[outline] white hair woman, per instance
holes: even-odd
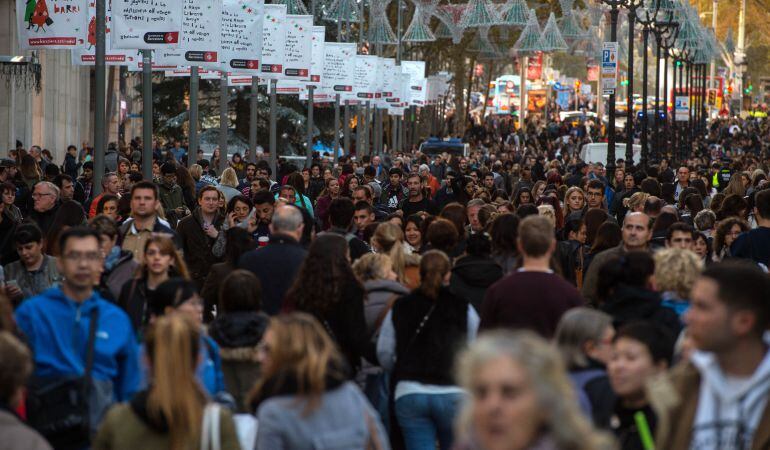
[[[530,331],[507,332],[495,331],[481,336],[459,357],[458,380],[470,395],[459,418],[457,435],[463,446],[487,450],[522,450],[546,448],[553,449],[593,450],[614,448],[611,439],[593,429],[589,422],[581,413],[561,358],[554,347]]]

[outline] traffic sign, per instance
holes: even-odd
[[[690,100],[688,96],[676,96],[675,99],[675,121],[685,121],[689,120],[689,100]]]
[[[617,88],[618,66],[618,42],[604,42],[602,49],[601,76],[603,94],[614,94]]]

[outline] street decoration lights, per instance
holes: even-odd
[[[430,19],[437,7],[439,0],[412,0],[415,6],[414,16],[403,37],[403,42],[431,42],[436,40],[436,38],[430,29],[428,25]]]
[[[522,27],[527,24],[528,16],[528,7],[525,0],[508,0],[505,4],[501,5],[500,13],[502,25],[506,25],[518,27]]]
[[[542,40],[542,35],[540,27],[535,11],[530,8],[527,22],[513,48],[513,52],[519,55],[520,73],[520,100],[519,121],[520,129],[524,130],[524,121],[527,104],[526,77],[527,79],[527,56],[544,51],[544,46]]]
[[[391,45],[397,43],[397,38],[390,25],[387,15],[387,8],[391,0],[380,0],[378,1],[371,1],[370,7],[369,41],[374,44],[382,44]]]
[[[465,28],[462,24],[462,22],[467,4],[449,4],[445,5],[440,5],[434,15],[439,19],[440,23],[438,28],[435,34],[437,38],[451,38],[455,46],[461,42]]]
[[[304,0],[276,0],[272,3],[281,4],[285,4],[287,7],[287,14],[296,15],[309,15],[310,13],[307,9],[303,1]]]
[[[461,22],[461,26],[464,28],[472,28],[484,26],[491,26],[499,24],[501,21],[500,16],[499,18],[496,6],[488,0],[469,0],[466,6]]]

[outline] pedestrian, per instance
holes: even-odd
[[[179,277],[189,279],[189,274],[185,263],[171,239],[162,235],[154,235],[147,239],[143,253],[143,260],[136,269],[133,277],[122,285],[117,303],[128,315],[137,335],[141,335],[150,320],[150,308],[149,301],[155,290],[164,282],[172,278]]]
[[[248,271],[242,270],[234,270],[224,277],[218,292],[218,308],[216,318],[209,324],[208,331],[210,336],[219,346],[225,385],[228,392],[232,394],[239,412],[246,413],[249,409],[246,403],[247,395],[260,373],[258,346],[269,323],[269,317],[261,311],[262,289],[258,278]]]
[[[104,175],[102,179],[102,192],[91,200],[88,213],[88,217],[91,218],[97,214],[96,209],[102,196],[109,194],[120,198],[121,182],[117,174],[113,172],[111,172]]]
[[[190,211],[185,203],[184,194],[181,186],[178,184],[176,163],[170,161],[164,163],[160,168],[162,176],[161,181],[158,185],[159,200],[166,218],[173,227],[183,218],[189,215]]]
[[[4,442],[0,444],[0,448],[10,450],[16,448],[22,448],[32,450],[48,450],[52,448],[44,438],[26,424],[13,412],[23,406],[24,390],[28,379],[33,369],[32,359],[29,351],[26,346],[9,331],[3,329],[0,333],[0,353],[3,357],[0,361],[0,403],[0,433],[3,437]]]
[[[248,270],[256,275],[259,279],[263,288],[262,310],[269,315],[277,315],[285,306],[284,299],[287,292],[295,281],[298,272],[308,252],[299,244],[304,228],[304,219],[298,208],[292,205],[285,205],[274,210],[270,225],[270,240],[264,247],[260,241],[259,248],[245,252],[239,259],[238,268]]]
[[[59,207],[59,200],[60,192],[58,187],[52,183],[47,181],[41,181],[34,185],[31,196],[33,200],[33,208],[26,216],[26,218],[36,223],[43,233],[47,235],[50,229]]]
[[[81,205],[73,200],[68,200],[61,203],[56,213],[52,222],[48,233],[45,237],[45,253],[54,256],[59,256],[58,238],[62,232],[71,227],[86,225],[86,217]]]
[[[749,259],[759,264],[764,266],[765,270],[770,266],[770,189],[766,189],[756,192],[754,199],[754,216],[757,223],[757,228],[746,232],[737,237],[731,246],[731,254],[735,257]]]
[[[219,448],[225,450],[240,450],[237,432],[230,412],[226,409],[212,404],[195,377],[195,371],[202,345],[201,334],[198,328],[180,315],[171,315],[157,319],[145,338],[146,359],[151,373],[152,383],[148,388],[137,393],[130,402],[122,403],[111,408],[105,417],[94,440],[93,450],[125,450],[139,448],[148,450],[163,449],[181,450],[198,447],[207,435],[210,440],[220,439],[212,444],[209,440],[206,448]]]
[[[259,423],[256,445],[257,450],[320,448],[339,448],[343,443],[350,448],[360,449],[369,447],[384,450],[390,449],[385,430],[377,414],[356,385],[348,381],[346,360],[323,327],[314,317],[300,312],[273,317],[258,349],[262,373],[251,391],[250,403]]]
[[[516,269],[518,251],[517,248],[517,236],[519,223],[519,219],[515,214],[505,213],[497,216],[493,221],[490,229],[491,243],[491,253],[493,258],[502,269],[504,276],[509,274]]]
[[[716,231],[714,237],[714,254],[715,260],[722,260],[732,258],[732,244],[741,234],[749,231],[750,227],[746,221],[737,217],[731,217],[718,222],[716,226]]]
[[[642,321],[627,324],[619,328],[612,342],[612,355],[607,365],[610,384],[617,397],[610,423],[611,428],[617,438],[622,450],[645,450],[651,447],[648,438],[654,435],[658,427],[658,419],[646,390],[647,384],[656,377],[663,375],[671,365],[674,345],[674,339],[668,331],[655,323]]]
[[[699,256],[692,251],[675,248],[670,248],[656,252],[654,256],[655,268],[654,277],[656,290],[661,293],[662,305],[673,310],[682,321],[683,316],[689,308],[690,304],[689,298],[690,292],[704,265]]]
[[[83,433],[82,425],[87,424],[94,432],[105,410],[115,401],[128,401],[138,389],[140,378],[138,350],[131,324],[125,313],[118,307],[100,297],[93,288],[103,264],[98,235],[95,231],[81,227],[74,227],[65,231],[60,238],[61,258],[56,262],[63,277],[62,284],[29,299],[16,309],[15,316],[16,322],[32,351],[35,368],[29,390],[27,409],[29,423],[39,430],[47,430],[43,434],[54,447],[66,445],[88,445],[89,433]],[[54,392],[60,392],[65,385],[71,385],[69,398],[71,403],[63,405]],[[91,393],[86,396],[80,391],[84,378],[90,378]],[[95,348],[98,335],[98,353]],[[51,390],[58,383],[59,388]]]
[[[555,338],[555,342],[564,360],[570,378],[577,392],[581,408],[597,427],[608,428],[615,401],[615,396],[609,385],[606,369],[606,365],[610,359],[612,348],[612,340],[615,334],[611,316],[603,312],[585,307],[577,307],[565,313],[558,325]]]
[[[224,402],[232,403],[232,399],[226,391],[218,345],[210,336],[206,335],[202,322],[203,303],[193,282],[184,278],[176,277],[165,281],[149,294],[148,299],[149,325],[151,326],[164,316],[178,315],[183,317],[201,332],[200,337],[200,347],[196,376],[208,395]],[[145,381],[150,382],[149,377]]]
[[[181,241],[185,260],[189,269],[191,278],[198,286],[202,287],[212,265],[220,260],[212,252],[212,248],[222,226],[224,219],[219,210],[219,191],[214,186],[204,186],[198,194],[198,206],[193,213],[181,220],[176,230]]]
[[[318,237],[311,245],[306,258],[299,270],[293,284],[286,294],[284,310],[289,311],[295,310],[304,312],[315,316],[339,347],[349,366],[355,370],[361,366],[360,358],[363,357],[370,361],[376,361],[374,345],[368,338],[364,309],[364,289],[353,273],[349,260],[348,244],[343,237],[330,233]]]
[[[580,411],[572,386],[568,379],[558,354],[554,347],[530,331],[496,331],[481,335],[460,357],[456,376],[468,395],[457,425],[458,449],[543,449],[608,450],[615,447],[610,437],[596,431]],[[517,395],[506,395],[513,391]]]
[[[329,210],[332,201],[340,196],[340,184],[336,178],[327,178],[325,181],[325,188],[320,193],[316,202],[315,212],[316,216],[322,225],[322,229],[326,230],[331,226]]]
[[[225,196],[225,201],[229,202],[231,198],[242,194],[237,188],[239,184],[238,180],[238,176],[235,169],[232,167],[227,167],[222,173],[219,184],[217,187]]]
[[[181,248],[182,244],[176,232],[170,228],[169,224],[157,216],[160,206],[158,186],[154,183],[149,181],[140,181],[131,187],[130,198],[131,217],[125,220],[120,227],[120,237],[118,242],[122,249],[131,252],[137,262],[142,261],[146,241],[154,234],[162,234],[172,239],[177,247]]]
[[[57,258],[43,253],[44,240],[40,229],[33,223],[22,223],[16,228],[12,238],[19,260],[8,264],[3,267],[6,293],[14,305],[18,306],[21,301],[41,294],[61,281],[62,277],[58,269]]]
[[[435,449],[437,439],[442,450],[451,448],[454,440],[453,425],[463,393],[451,376],[455,357],[461,348],[475,339],[479,320],[477,314],[468,301],[453,294],[446,284],[451,268],[450,260],[443,252],[432,250],[422,256],[420,264],[421,283],[418,289],[396,301],[384,320],[377,344],[377,357],[382,367],[391,373],[396,420],[403,433],[407,450]]]
[[[121,249],[117,242],[119,236],[117,224],[110,218],[105,215],[97,215],[89,221],[89,227],[99,234],[101,251],[104,256],[104,269],[100,277],[99,290],[103,297],[117,304],[123,285],[132,278],[139,264],[133,258],[133,253]]]
[[[532,330],[547,338],[551,338],[562,315],[569,309],[583,304],[583,300],[575,287],[554,272],[549,264],[556,245],[552,224],[545,218],[538,216],[529,216],[519,223],[517,243],[522,261],[520,268],[489,287],[481,307],[481,329],[504,328],[524,328]]]
[[[479,312],[487,289],[504,276],[501,266],[491,257],[491,239],[486,233],[475,233],[468,237],[464,255],[456,260],[451,271],[450,288],[455,295],[464,298]]]

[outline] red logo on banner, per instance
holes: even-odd
[[[204,59],[207,61],[216,61],[217,57],[217,52],[205,52],[204,55]]]
[[[536,80],[541,78],[542,74],[542,59],[543,57],[541,52],[538,52],[536,56],[532,56],[528,58],[527,77],[528,80]]]
[[[164,40],[168,43],[177,43],[178,41],[178,37],[179,33],[177,32],[167,32],[166,34],[165,32]]]

